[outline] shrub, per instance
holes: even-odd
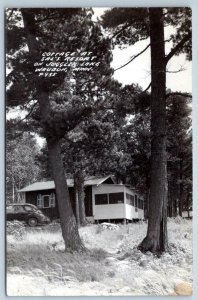
[[[11,222],[7,222],[7,228],[6,226],[7,233],[8,235],[12,235],[15,239],[20,240],[22,240],[24,238],[25,232],[25,227],[24,223],[17,221],[13,221]]]

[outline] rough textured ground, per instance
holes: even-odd
[[[151,253],[143,254],[135,248],[141,241],[146,233],[147,223],[140,223],[125,225],[120,225],[118,230],[101,229],[98,225],[90,225],[80,229],[80,233],[85,245],[90,251],[84,254],[72,253],[65,253],[62,239],[60,229],[58,225],[32,229],[26,228],[25,234],[21,240],[13,235],[8,234],[7,239],[7,294],[10,296],[43,296],[47,295],[54,296],[85,295],[190,295],[192,291],[192,222],[189,220],[183,220],[180,218],[168,221],[169,243],[169,251],[159,258],[155,257]]]

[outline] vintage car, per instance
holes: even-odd
[[[6,217],[7,221],[15,221],[13,220],[23,221],[27,223],[30,227],[34,227],[34,226],[46,224],[50,223],[50,219],[46,216],[35,206],[31,204],[9,204],[7,205],[6,206]]]

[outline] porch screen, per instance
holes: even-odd
[[[103,205],[108,204],[108,195],[106,194],[96,194],[95,197],[95,205]]]
[[[142,199],[138,199],[138,207],[139,209],[143,209],[143,200]]]
[[[135,207],[138,208],[138,199],[136,194],[135,197]]]
[[[109,204],[111,204],[124,203],[124,193],[110,193],[109,196]]]
[[[126,203],[130,205],[134,206],[134,196],[127,193],[126,194]]]

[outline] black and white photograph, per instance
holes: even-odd
[[[193,237],[192,154],[192,12],[190,7],[110,7],[14,8],[5,8],[6,128],[5,132],[6,148],[6,201],[5,205],[6,219],[6,296],[191,296],[193,292]]]

